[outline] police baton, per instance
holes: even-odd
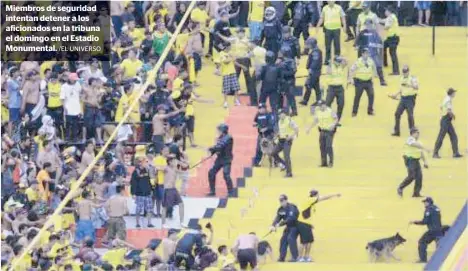
[[[208,160],[212,158],[214,154],[213,154],[209,156],[204,158],[189,168],[190,169],[192,169],[203,163]]]
[[[270,231],[261,238],[261,240],[265,239],[267,237],[272,233],[274,232],[270,230]]]

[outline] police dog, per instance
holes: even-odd
[[[275,147],[274,140],[273,138],[266,137],[262,137],[260,140],[260,148],[263,154],[262,160],[261,163],[265,157],[268,157],[269,165],[269,172],[271,176],[271,170],[273,166],[273,159],[272,155],[274,151]]]
[[[394,236],[387,238],[376,240],[367,244],[366,248],[369,254],[371,262],[375,262],[379,259],[383,258],[387,260],[391,258],[398,261],[400,260],[393,254],[393,250],[399,245],[407,241],[398,233]]]

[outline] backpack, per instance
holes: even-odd
[[[301,213],[304,219],[307,219],[311,217],[311,207],[317,203],[317,201],[315,201],[304,210]]]

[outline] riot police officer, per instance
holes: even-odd
[[[282,76],[281,75],[281,70],[277,64],[275,63],[276,57],[275,53],[271,51],[267,51],[265,59],[266,59],[266,64],[261,69],[259,74],[257,74],[257,80],[262,81],[259,102],[265,104],[268,97],[270,105],[274,114],[277,112],[279,104],[279,89]]]
[[[216,145],[208,149],[209,153],[212,155],[217,154],[214,164],[208,173],[210,192],[207,196],[215,196],[216,175],[220,169],[223,169],[223,176],[225,180],[229,196],[231,197],[234,196],[234,191],[231,176],[230,177],[231,169],[231,165],[233,158],[233,140],[232,136],[228,134],[229,127],[225,124],[221,124],[217,126],[218,136]]]
[[[291,51],[289,47],[282,47],[279,54],[277,62],[281,70],[281,75],[280,96],[279,103],[280,107],[284,107],[284,99],[287,99],[288,104],[287,108],[291,110],[291,116],[297,116],[297,109],[294,92],[295,88],[295,76],[297,69],[296,61],[292,57]]]
[[[323,60],[323,56],[322,52],[318,47],[316,38],[310,37],[306,41],[305,45],[307,49],[312,50],[308,56],[306,68],[308,71],[308,77],[305,84],[305,93],[303,99],[299,104],[307,105],[310,97],[312,88],[315,90],[316,98],[315,102],[321,100],[322,92],[321,94],[320,83],[321,69]]]
[[[400,97],[400,101],[396,110],[395,115],[395,122],[394,131],[392,136],[400,136],[400,122],[401,116],[406,109],[408,119],[408,123],[410,130],[414,127],[414,111],[417,93],[419,88],[417,78],[409,74],[409,66],[404,65],[402,69],[403,74],[400,80],[401,84],[400,91],[392,95],[388,96],[396,100],[399,95]]]
[[[305,42],[309,37],[309,25],[314,25],[318,22],[319,14],[317,2],[309,1],[290,1],[288,7],[291,12],[291,19],[290,23],[293,27],[293,35],[299,40],[301,33]],[[306,47],[305,53],[308,53]]]
[[[284,262],[286,257],[288,245],[292,257],[291,262],[296,262],[298,258],[297,238],[299,233],[297,229],[297,220],[299,215],[299,211],[296,205],[288,202],[288,197],[282,193],[279,198],[281,206],[277,211],[277,214],[270,228],[270,232],[276,231],[278,227],[286,226],[283,232],[280,242],[280,251],[279,262]]]
[[[263,28],[262,42],[264,38],[265,40],[264,47],[269,51],[275,52],[275,57],[280,48],[280,44],[282,37],[282,26],[280,20],[276,16],[276,11],[274,7],[268,7],[265,11],[264,30]]]
[[[351,68],[350,77],[354,77],[355,93],[354,101],[353,106],[352,115],[354,118],[357,114],[361,97],[364,91],[366,91],[368,98],[368,110],[367,108],[368,115],[374,115],[373,105],[374,103],[374,92],[373,83],[372,79],[376,72],[375,62],[369,57],[369,50],[366,48],[362,50],[362,55]],[[351,80],[351,78],[348,79]]]
[[[301,53],[300,46],[298,38],[295,37],[291,35],[289,26],[283,26],[282,29],[282,37],[281,48],[279,49],[288,48],[291,52],[291,58],[295,59],[297,64],[300,59]]]
[[[434,241],[438,242],[438,241],[443,235],[440,209],[435,205],[433,199],[430,197],[428,197],[423,200],[425,207],[424,216],[422,220],[418,221],[411,221],[410,224],[419,225],[426,225],[428,229],[422,236],[419,240],[418,244],[419,262],[423,263],[427,262],[427,247],[430,243]]]
[[[275,162],[280,164],[282,168],[286,170],[286,174],[285,177],[288,178],[292,177],[292,172],[291,157],[290,157],[293,140],[297,137],[299,132],[297,124],[293,121],[291,117],[287,115],[286,111],[281,108],[278,112],[279,117],[278,122],[278,137],[279,139],[275,149],[272,154]],[[279,152],[283,152],[284,156],[284,160],[279,157]]]
[[[327,73],[330,77],[327,93],[325,104],[330,108],[335,98],[337,99],[337,109],[338,119],[341,120],[343,110],[345,101],[344,90],[344,85],[346,81],[346,61],[340,56],[335,56],[333,65],[328,66],[328,69]]]
[[[273,139],[274,135],[275,124],[275,120],[274,115],[267,111],[265,104],[259,104],[258,108],[258,112],[255,117],[254,121],[254,125],[258,130],[258,136],[257,141],[256,154],[254,160],[254,166],[258,166],[261,161],[263,155],[260,144],[262,138],[266,138]]]

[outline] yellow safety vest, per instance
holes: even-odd
[[[405,96],[404,97],[417,95],[417,90],[413,89],[412,86],[412,82],[411,82],[413,78],[412,76],[408,75],[409,76],[405,78],[403,75],[401,78],[401,96]]]
[[[336,86],[340,86],[345,84],[345,68],[341,66],[336,66],[334,63],[331,68],[331,72],[329,81],[329,85]]]
[[[392,21],[392,23],[390,27],[387,31],[387,37],[398,36],[399,32],[399,24],[398,19],[395,14],[393,14],[391,15]]]
[[[279,137],[282,139],[286,138],[293,135],[294,134],[294,130],[291,127],[291,121],[292,121],[290,117],[286,117],[282,120],[280,119],[278,123],[279,127]]]
[[[421,157],[421,151],[420,149],[407,144],[408,143],[405,143],[404,154],[406,156],[410,158],[416,159],[420,159]]]
[[[363,31],[365,28],[365,21],[368,19],[372,19],[372,20],[377,16],[372,12],[370,11],[366,14],[363,12],[360,13],[358,17],[358,20],[360,24],[360,28],[359,31]]]
[[[329,107],[327,107],[325,111],[321,111],[320,109],[316,110],[316,116],[318,120],[318,127],[323,130],[330,130],[330,128],[334,122],[333,114],[332,113],[332,109]]]
[[[366,64],[362,58],[359,58],[356,63],[356,73],[354,77],[359,80],[366,81],[371,80],[373,75],[374,69],[374,64],[372,59],[368,58],[367,61],[367,66]]]
[[[340,5],[335,4],[331,9],[328,5],[324,7],[322,12],[324,17],[324,27],[329,30],[333,30],[340,29],[341,27],[341,14],[342,10]]]

